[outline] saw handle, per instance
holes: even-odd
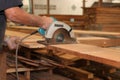
[[[45,29],[41,28],[39,28],[38,31],[40,34],[44,36],[46,31]],[[51,17],[53,20],[53,22],[57,21],[57,19],[53,17]]]
[[[42,28],[39,28],[38,31],[41,35],[45,35],[46,30]]]

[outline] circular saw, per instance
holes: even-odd
[[[59,21],[56,21],[52,23],[46,31],[45,30],[44,36],[46,40],[46,43],[49,44],[61,44],[72,43],[76,43],[76,39],[73,32],[72,33],[72,28],[70,26],[63,22]]]

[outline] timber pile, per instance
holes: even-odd
[[[68,70],[68,76],[67,74],[68,78],[70,76],[71,80],[74,76],[77,80],[100,80],[100,78],[96,78],[98,79],[95,78],[97,77],[92,75],[97,73],[93,73],[95,72],[88,69],[84,68],[86,69],[80,67],[80,68],[69,66],[67,65],[70,65],[77,61],[77,60],[81,59],[85,58],[83,59],[91,60],[91,59],[96,62],[105,64],[116,67],[118,68],[119,66],[119,60],[117,60],[118,58],[120,59],[118,55],[119,55],[118,52],[120,50],[115,50],[111,49],[109,50],[105,48],[95,47],[87,45],[82,44],[68,45],[70,44],[63,46],[60,45],[50,46],[55,48],[52,49],[54,49],[53,51],[55,55],[52,59],[57,58],[54,60],[58,59],[59,62],[61,60],[61,62],[64,67],[65,64],[65,68],[59,69],[62,71],[67,70]],[[43,51],[46,50],[45,46],[43,47],[39,47],[43,44],[39,44],[35,42],[42,37],[35,35],[25,40],[22,44],[23,46],[23,43],[25,47],[27,47],[27,50],[24,50],[23,48],[24,53],[22,54],[28,54],[29,52],[32,53],[30,52],[36,52],[40,54],[39,57],[37,54],[33,53],[32,55],[33,57],[33,55],[38,57],[41,58],[41,53],[48,53],[46,54],[51,55],[47,52],[49,51]],[[11,31],[7,30],[6,35],[16,36],[17,33],[17,37],[18,36],[22,37],[28,34],[19,32],[13,31]],[[21,72],[25,72],[25,74],[28,74],[27,77],[30,78],[29,72],[31,71],[38,70],[36,71],[40,70],[36,68],[36,69],[23,68],[19,68],[20,73]],[[21,62],[23,62],[28,65],[31,65],[31,63],[27,63],[32,61],[30,60],[32,59],[26,59],[23,57],[24,58],[19,57],[19,60],[20,58]],[[61,65],[60,63],[56,61],[53,62],[53,61],[47,59],[48,63],[49,62],[56,67],[56,66],[61,67]],[[14,72],[15,72],[15,69],[9,69],[7,72],[9,73]],[[109,71],[115,72],[115,69],[113,68],[109,68]],[[32,62],[32,66],[35,65],[36,66],[36,63],[39,63],[39,62],[34,62],[34,61]],[[73,54],[74,52],[73,48],[78,48],[77,49],[77,50],[75,49],[75,54]],[[33,74],[36,79],[40,79],[37,75],[37,77]],[[77,55],[76,53],[81,53],[80,55],[76,56]],[[113,34],[114,36],[117,35],[117,36],[120,34]],[[34,43],[34,47],[29,47],[33,45]],[[107,55],[109,54],[109,56],[107,58],[106,55]],[[62,72],[66,74],[66,72]],[[82,33],[84,34],[88,33],[86,32],[87,33]],[[110,56],[110,54],[111,54],[113,55]],[[94,70],[96,69],[94,68],[93,68]],[[99,67],[98,71],[100,69]],[[40,49],[42,48],[43,50]],[[68,48],[70,49],[65,49]],[[42,59],[45,60],[46,60],[46,59]],[[88,63],[86,64],[87,65],[88,65]],[[15,65],[10,65],[13,66]],[[93,34],[92,32],[91,34]],[[109,35],[111,35],[110,33]],[[97,39],[96,37],[95,39]],[[28,46],[26,46],[27,44]],[[105,54],[104,52],[105,50]],[[88,55],[88,59],[87,57]],[[34,65],[33,62],[34,63],[35,63]],[[90,66],[88,66],[86,66],[88,67]],[[101,36],[101,33],[100,34]],[[108,36],[108,33],[107,34]],[[89,38],[88,39],[89,41]],[[83,40],[84,42],[84,39]],[[77,45],[79,46],[76,46]],[[55,62],[57,63],[54,63]]]
[[[108,31],[116,32],[120,32],[120,14],[119,16],[120,12],[120,8],[108,8],[98,7],[100,8],[96,7],[98,8],[85,8],[84,11],[86,16],[88,16],[87,19],[86,25],[87,23],[88,25],[88,27],[86,28],[93,30]]]
[[[20,74],[19,75],[20,80],[31,80],[30,77],[30,73],[33,71],[43,71],[44,70],[49,71],[50,70],[50,65],[49,67],[47,63],[43,63],[39,61],[41,60],[34,60],[26,58],[25,58],[22,56],[18,56],[18,69],[17,69]],[[8,55],[7,53],[7,73],[6,71],[7,75],[7,80],[16,80],[16,76],[15,72],[16,72],[15,57],[14,54],[9,53]],[[49,72],[47,73],[50,74]],[[34,78],[33,80],[35,80]],[[48,66],[45,66],[46,65]]]
[[[64,22],[70,26],[74,29],[82,29],[82,31],[85,27],[85,22],[84,24],[85,20],[86,17],[85,16],[77,15],[44,15],[45,16],[53,17],[57,19],[59,21],[60,21]],[[43,16],[43,15],[42,15],[42,16]]]

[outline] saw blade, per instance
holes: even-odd
[[[54,32],[54,33],[52,38],[50,39],[46,39],[48,43],[53,44],[61,44],[72,43],[76,43],[76,39],[72,38],[71,37],[68,31],[62,28],[59,29]]]

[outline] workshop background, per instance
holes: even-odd
[[[17,72],[16,69],[15,60],[16,56],[15,55],[15,51],[9,51],[8,49],[7,56],[7,80],[16,80],[16,71],[17,73],[18,71],[20,80],[120,80],[120,0],[23,0],[24,5],[22,8],[26,11],[31,14],[42,16],[47,16],[52,17],[59,21],[63,22],[63,24],[67,24],[72,30],[74,34],[76,43],[58,44],[52,44],[52,42],[49,44],[44,43],[46,40],[44,35],[44,37],[38,33],[27,38],[21,42],[17,58],[18,59]],[[39,29],[39,27],[20,24],[12,22],[8,20],[7,25],[6,35],[13,36],[17,36],[22,38],[25,36],[29,35],[30,33]],[[59,22],[58,25],[62,25]]]

